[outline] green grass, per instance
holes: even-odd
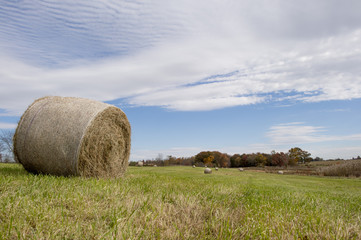
[[[29,174],[23,170],[21,166],[13,164],[0,164],[0,239],[361,239],[361,180],[356,178],[334,178],[271,174],[256,172],[240,172],[236,169],[222,169],[209,175],[205,175],[202,168],[180,167],[129,167],[124,179],[98,179],[74,177],[70,178]]]

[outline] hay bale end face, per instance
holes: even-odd
[[[24,167],[28,172],[47,174],[68,176],[73,175],[95,177],[115,177],[122,176],[126,170],[130,153],[130,144],[131,128],[125,113],[118,108],[114,106],[100,102],[81,98],[63,97],[45,97],[37,100],[25,111],[20,120],[14,136],[14,153],[15,157]]]
[[[213,171],[209,168],[205,168],[204,173],[207,174],[211,174],[212,172]]]

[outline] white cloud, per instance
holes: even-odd
[[[17,126],[17,124],[9,123],[0,122],[0,129],[15,129]]]
[[[270,130],[265,134],[269,139],[271,145],[277,146],[315,143],[335,141],[361,141],[361,134],[341,135],[331,135],[327,134],[327,129],[323,127],[317,126],[312,126],[306,125],[301,122],[297,122],[293,123],[289,123],[281,124],[270,127]]]
[[[321,157],[326,160],[329,159],[341,158],[342,159],[350,159],[361,155],[361,148],[358,146],[337,147],[334,146],[322,147],[319,146],[315,147],[310,146],[307,150],[307,151],[311,152],[313,156],[317,156]]]
[[[266,135],[269,138],[271,143],[276,145],[293,144],[297,144],[314,142],[325,141],[326,137],[321,135],[320,136],[320,132],[324,132],[326,130],[322,127],[308,126],[301,123],[295,122],[297,123],[289,123],[272,126]]]
[[[151,2],[114,2],[110,1],[52,3],[38,2],[24,6],[9,4],[4,8],[3,17],[8,17],[5,25],[0,28],[0,49],[4,50],[0,56],[0,108],[11,114],[19,115],[34,99],[46,95],[57,95],[86,97],[104,101],[125,98],[133,105],[160,106],[181,111],[198,110],[210,110],[233,106],[252,104],[268,101],[284,101],[288,100],[312,102],[361,98],[361,16],[355,9],[361,4],[357,1],[340,4],[336,1],[308,1],[298,4],[280,0],[275,2],[261,1],[257,5],[252,1],[184,1],[175,3],[171,1]],[[18,17],[17,26],[12,19]],[[284,93],[281,97],[274,93]],[[103,58],[108,54],[111,58]]]

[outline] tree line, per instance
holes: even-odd
[[[276,166],[286,167],[295,165],[299,163],[307,163],[311,161],[319,161],[324,159],[318,157],[312,158],[310,153],[298,147],[294,147],[287,152],[279,152],[273,151],[270,153],[251,153],[235,154],[231,155],[217,151],[203,151],[191,157],[183,157],[179,158],[169,155],[164,160],[161,156],[151,160],[141,160],[145,165],[154,166],[152,165],[163,166],[179,165],[190,166],[194,165],[198,166],[221,167],[253,167]],[[131,162],[130,165],[136,165],[136,162]]]

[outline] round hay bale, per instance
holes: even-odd
[[[278,174],[284,174],[284,172],[282,171],[278,171]]]
[[[141,167],[145,164],[141,161],[139,161],[137,164],[137,166]]]
[[[204,173],[207,174],[211,174],[212,172],[213,171],[209,168],[205,168]]]
[[[68,176],[72,175],[92,177],[115,177],[122,176],[126,170],[130,153],[130,146],[131,128],[125,113],[117,107],[100,102],[81,98],[63,97],[45,97],[37,100],[29,106],[22,116],[18,124],[14,137],[14,153],[15,157],[24,167],[28,172],[47,174]]]
[[[243,168],[239,168],[239,171],[243,172],[245,170]]]

